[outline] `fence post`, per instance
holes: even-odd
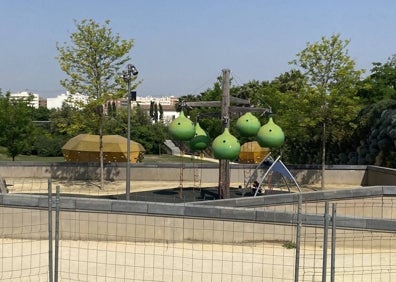
[[[296,243],[295,262],[295,276],[294,281],[297,282],[299,281],[299,268],[300,250],[301,234],[302,224],[301,220],[302,204],[302,196],[300,192],[298,195],[298,201],[297,218],[297,222],[296,239]]]
[[[48,234],[49,248],[48,252],[49,258],[48,256],[49,262],[49,282],[53,282],[53,256],[52,237],[52,180],[48,178]]]
[[[60,185],[56,186],[56,199],[55,204],[56,202],[56,211],[55,230],[55,259],[54,278],[54,282],[58,282],[58,275],[59,255],[59,221],[60,203]]]
[[[323,232],[324,236],[323,241],[323,256],[322,275],[322,282],[325,282],[326,280],[327,260],[327,255],[328,237],[329,217],[329,203],[327,200],[325,204],[324,224],[324,228]]]
[[[336,238],[336,203],[333,203],[332,206],[332,229],[331,248],[331,282],[334,282],[335,280],[335,262]]]

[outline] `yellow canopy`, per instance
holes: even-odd
[[[62,148],[62,152],[67,162],[100,162],[99,147],[99,135],[81,134],[70,139]],[[127,138],[117,135],[103,135],[103,154],[104,162],[127,162]],[[141,144],[134,141],[130,141],[130,162],[138,162],[142,160],[145,149]]]
[[[265,147],[261,147],[257,141],[253,141],[251,142],[247,142],[242,145],[241,148],[239,156],[239,161],[242,163],[260,163],[263,159],[270,151],[270,149]]]

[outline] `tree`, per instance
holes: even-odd
[[[390,99],[384,99],[376,103],[368,105],[360,112],[357,118],[359,125],[355,133],[357,160],[358,164],[367,165],[374,165],[396,168],[396,122],[396,100]]]
[[[384,99],[391,99],[396,100],[396,55],[394,55],[389,58],[387,62],[383,64],[378,62],[373,63],[373,67],[371,70],[371,75],[364,79],[360,85],[361,88],[359,89],[358,94],[362,99],[365,105],[369,105],[380,101]]]
[[[153,120],[154,118],[154,123],[157,123],[158,121],[158,106],[156,102],[154,105],[154,116]]]
[[[353,122],[360,108],[358,97],[356,95],[357,90],[356,86],[363,71],[361,70],[355,70],[355,63],[348,54],[347,47],[350,41],[341,39],[339,33],[328,38],[322,37],[320,42],[308,43],[306,48],[297,54],[297,58],[290,63],[299,67],[306,78],[309,86],[307,94],[311,96],[312,116],[311,122],[314,127],[321,125],[322,129],[321,142],[322,140],[322,188],[324,188],[324,174],[326,159],[326,143],[335,143],[350,135],[353,130],[356,126]]]
[[[158,106],[159,115],[159,119],[162,123],[164,118],[164,113],[163,108],[160,102]]]
[[[126,87],[122,77],[119,75],[121,67],[130,59],[128,54],[133,45],[133,40],[122,40],[118,34],[113,34],[112,30],[109,26],[110,21],[105,21],[105,24],[101,26],[91,19],[79,22],[75,21],[77,31],[70,35],[70,42],[62,45],[57,44],[57,50],[60,52],[57,58],[61,68],[69,77],[59,82],[73,95],[78,93],[84,95],[87,99],[86,103],[79,104],[93,114],[91,117],[97,122],[98,131],[100,138],[99,147],[100,155],[101,177],[101,188],[104,184],[103,163],[103,123],[105,117],[103,107],[107,101],[113,100],[124,96]]]
[[[29,104],[31,99],[24,100],[20,99],[14,99],[10,98],[10,93],[7,93],[4,97],[0,91],[0,145],[1,145],[7,148],[7,152],[14,162],[16,156],[22,153],[27,146],[33,131],[32,114],[32,108]]]

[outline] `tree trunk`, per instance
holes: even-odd
[[[104,168],[103,149],[103,124],[102,115],[100,116],[99,133],[99,144],[100,162],[100,189],[104,189]]]
[[[322,145],[322,164],[321,181],[321,189],[323,190],[325,186],[325,168],[326,150],[326,123],[324,120],[323,124],[323,128]]]
[[[222,71],[223,76],[222,79],[222,90],[221,109],[222,131],[230,127],[230,123],[229,119],[230,115],[230,70],[224,68]],[[230,164],[229,160],[219,160],[219,182],[218,193],[220,199],[226,198],[226,199],[230,197]]]

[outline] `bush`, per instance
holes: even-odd
[[[57,136],[41,135],[43,136],[38,137],[34,145],[35,151],[36,151],[38,156],[47,157],[53,157],[62,156],[61,147],[65,144],[66,140],[65,141],[66,138],[62,136]]]

